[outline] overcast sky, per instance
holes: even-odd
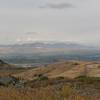
[[[100,43],[100,0],[0,0],[0,44],[10,44],[20,42],[24,42],[37,41],[35,40],[41,41],[39,40],[48,41],[68,41],[84,43],[89,43],[99,45]]]

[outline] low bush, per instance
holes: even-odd
[[[48,80],[48,77],[43,75],[39,75],[36,80],[43,81],[44,80]]]

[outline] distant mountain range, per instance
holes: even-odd
[[[34,41],[36,42],[32,42],[28,43],[29,42],[24,43],[20,43],[12,45],[0,45],[0,47],[31,47],[29,46],[37,48],[39,47],[42,48],[46,47],[47,48],[63,48],[61,47],[66,48],[70,47],[73,48],[86,48],[90,47],[88,48],[92,47],[93,48],[92,46],[87,46],[82,44],[70,42],[64,42],[50,41]]]
[[[22,44],[20,43],[12,45],[0,45],[0,48],[39,48],[37,49],[46,48],[60,48],[73,49],[88,49],[93,48],[91,49],[95,48],[91,46],[87,46],[82,44],[67,42],[62,42],[48,41],[39,41],[41,42],[37,41],[36,42],[30,43],[24,43]]]
[[[11,45],[0,45],[0,56],[1,58],[8,59],[5,61],[8,61],[9,58],[11,62],[15,62],[16,61],[21,62],[19,61],[23,62],[22,61],[27,63],[27,58],[29,62],[35,62],[35,63],[43,61],[43,62],[47,61],[47,62],[51,61],[51,63],[53,58],[53,62],[55,60],[68,58],[66,59],[72,58],[76,58],[77,56],[80,57],[81,55],[82,59],[85,55],[85,59],[87,56],[88,58],[92,56],[93,59],[94,55],[96,57],[100,57],[100,49],[95,47],[89,46],[84,45],[82,44],[67,42],[63,42],[47,41],[35,41],[37,42],[27,43],[23,43],[22,45],[22,43]]]
[[[37,42],[29,43],[22,44],[6,45],[0,45],[0,54],[1,56],[4,55],[16,54],[14,55],[21,54],[26,54],[24,55],[29,54],[33,54],[46,53],[44,54],[49,53],[71,53],[73,52],[77,54],[78,53],[82,53],[82,52],[84,53],[99,52],[99,48],[91,47],[93,46],[88,46],[80,44],[68,42],[61,42],[45,41],[39,41],[41,42],[35,41]]]

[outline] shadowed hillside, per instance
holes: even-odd
[[[6,63],[5,61],[1,60],[0,61],[0,77],[3,76],[7,76],[17,73],[15,74],[20,73],[27,70],[27,68],[23,68],[19,66],[17,66],[13,64]]]

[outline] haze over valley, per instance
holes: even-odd
[[[0,57],[6,61],[10,63],[19,64],[26,64],[35,65],[46,64],[56,62],[60,60],[92,60],[90,61],[95,60],[99,60],[100,58],[100,49],[99,47],[84,45],[86,44],[81,44],[70,42],[65,42],[49,41],[35,41],[37,42],[25,43],[21,44],[7,45],[1,45],[0,48]]]

